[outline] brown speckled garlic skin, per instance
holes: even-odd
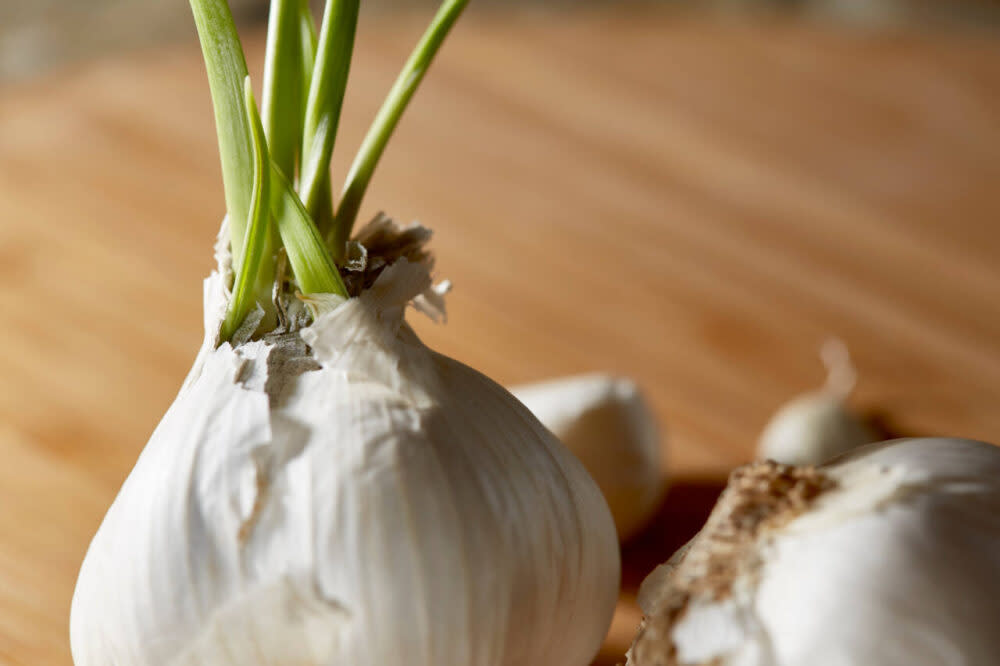
[[[754,552],[757,539],[764,530],[774,530],[804,512],[819,495],[835,487],[837,483],[812,466],[796,467],[765,461],[739,468],[732,473],[727,486],[705,526],[666,575],[668,580],[659,580],[658,590],[644,584],[641,596],[644,610],[648,607],[652,610],[644,619],[631,650],[629,663],[639,666],[680,666],[670,635],[673,625],[682,618],[689,603],[698,598],[721,600],[731,597],[733,585],[742,579],[752,579],[762,563]]]
[[[759,463],[737,470],[703,530],[676,557],[650,574],[639,593],[645,617],[628,656],[628,666],[839,666],[843,664],[928,666],[992,664],[1000,651],[1000,633],[988,618],[1000,618],[1000,448],[980,442],[938,438],[894,441],[866,447],[819,468]]]

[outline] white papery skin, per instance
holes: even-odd
[[[71,613],[72,652],[76,666],[399,666],[583,666],[595,655],[610,622],[617,595],[620,567],[615,529],[605,501],[578,461],[508,392],[478,372],[426,348],[403,321],[404,305],[430,284],[426,268],[403,260],[388,268],[369,291],[325,314],[302,333],[321,369],[301,372],[302,359],[287,359],[295,344],[206,347],[191,377],[149,441],[94,538],[80,572]],[[219,305],[209,303],[208,322],[216,320]]]
[[[961,439],[915,439],[868,446],[824,471],[841,485],[819,497],[813,507],[784,526],[760,536],[745,562],[761,561],[756,574],[734,581],[730,598],[721,601],[702,597],[693,599],[671,632],[678,659],[666,664],[732,666],[991,666],[1000,660],[1000,447]],[[640,600],[647,615],[654,613],[672,575],[666,566],[649,579]]]
[[[594,373],[512,387],[511,391],[582,462],[603,493],[613,515],[620,540],[624,541],[641,529],[660,505],[666,483],[662,460],[659,430],[655,418],[635,382],[627,378]]]

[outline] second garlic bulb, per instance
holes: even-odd
[[[580,459],[601,490],[610,507],[618,532],[619,539],[623,541],[642,528],[658,507],[666,486],[661,455],[659,428],[637,385],[630,379],[595,373],[514,387],[511,392]]]
[[[736,470],[703,529],[681,553],[652,573],[642,585],[638,599],[645,617],[628,657],[628,666],[904,666],[984,666],[997,663],[1000,640],[996,627],[1000,614],[1000,448],[976,441],[938,438],[891,441],[857,450],[829,466],[787,466],[767,460]]]

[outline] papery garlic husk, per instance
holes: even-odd
[[[96,534],[82,566],[72,605],[71,638],[75,666],[298,666],[516,666],[531,663],[572,666],[589,663],[605,635],[616,601],[619,577],[618,547],[609,508],[580,463],[507,391],[479,373],[424,346],[403,319],[405,306],[431,287],[428,266],[399,257],[361,295],[334,306],[306,329],[236,346],[207,344],[188,382],[155,431]],[[207,280],[209,331],[217,331],[223,291],[219,274]]]
[[[636,533],[646,524],[661,503],[666,483],[661,450],[660,429],[637,384],[629,378],[593,373],[513,387],[511,391],[579,459],[597,483],[609,505],[621,540],[625,540]]]
[[[630,666],[847,666],[984,666],[997,663],[1000,643],[1000,447],[962,439],[912,439],[869,446],[827,467],[790,467],[767,461],[738,469],[702,531],[679,556],[650,575],[639,593],[645,618],[627,659]]]

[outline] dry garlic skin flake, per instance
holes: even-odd
[[[530,663],[578,666],[593,658],[607,630],[617,597],[620,565],[613,521],[601,493],[580,464],[510,393],[478,372],[426,348],[402,319],[405,305],[431,286],[427,268],[401,260],[387,268],[370,290],[339,305],[298,334],[206,351],[199,369],[163,419],[120,492],[88,550],[73,600],[71,634],[75,666],[198,664],[245,666],[323,665],[514,666]]]
[[[771,462],[758,463],[737,471],[711,517],[679,561],[650,577],[640,594],[645,618],[629,655],[629,666],[673,665],[752,666],[835,666],[861,664],[868,666],[983,666],[996,663],[1000,649],[1000,449],[980,442],[956,439],[914,439],[869,446],[828,467],[790,467]]]
[[[653,414],[636,383],[629,378],[594,373],[551,380],[514,387],[512,391],[532,412],[580,460],[599,486],[609,505],[622,542],[642,529],[659,506],[666,484],[661,452],[660,429]]]

